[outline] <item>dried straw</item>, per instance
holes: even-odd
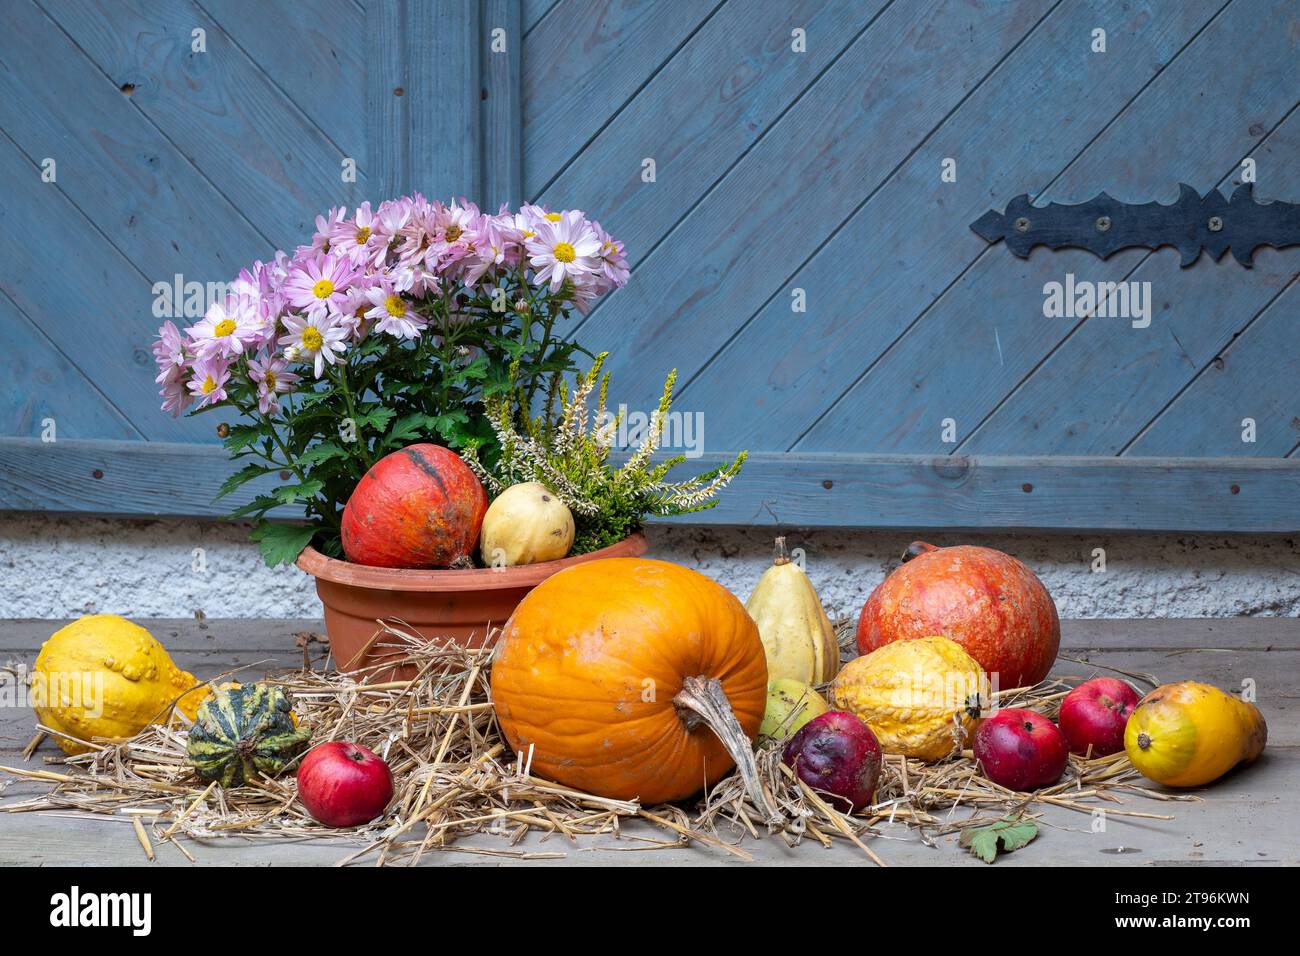
[[[381,820],[345,834],[361,844],[338,863],[415,864],[430,851],[462,851],[533,860],[566,855],[516,848],[525,836],[558,837],[570,849],[584,849],[583,840],[600,834],[620,839],[620,850],[649,851],[700,843],[749,861],[753,857],[740,843],[768,836],[767,816],[755,806],[737,773],[723,779],[693,805],[649,806],[587,794],[531,775],[531,754],[514,755],[499,733],[490,699],[490,651],[425,640],[396,622],[382,622],[377,649],[387,655],[385,665],[347,674],[305,669],[267,677],[289,695],[301,723],[314,731],[313,742],[345,738],[369,747],[387,760],[394,774],[395,798]],[[298,801],[292,773],[227,791],[198,780],[186,762],[183,718],[176,717],[127,741],[99,745],[89,753],[64,760],[66,772],[0,767],[1,772],[55,784],[48,793],[0,808],[7,812],[52,812],[84,818],[130,820],[143,850],[153,858],[156,842],[168,842],[193,860],[179,840],[203,841],[228,835],[252,839],[295,839],[341,835],[314,824]],[[939,836],[1015,814],[1033,814],[1045,806],[1157,819],[1171,817],[1116,808],[1124,792],[1162,800],[1193,799],[1148,790],[1123,753],[1094,761],[1073,757],[1061,783],[1029,795],[1006,790],[983,777],[970,751],[934,765],[887,755],[873,808],[849,816],[797,778],[780,760],[779,747],[760,748],[756,758],[762,787],[783,818],[774,835],[795,847],[807,837],[826,847],[845,840],[883,867],[882,823],[903,823],[929,845]],[[1003,692],[1001,704],[1033,708],[1054,717],[1060,699],[1079,678],[1054,678],[1034,688]],[[642,818],[667,833],[661,842],[620,830],[630,818]],[[500,837],[500,848],[454,845],[473,833]],[[395,663],[413,678],[391,680]],[[147,833],[144,816],[152,819],[153,841]]]

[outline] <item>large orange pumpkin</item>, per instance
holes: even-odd
[[[500,727],[512,749],[530,759],[535,774],[601,797],[641,800],[644,805],[687,798],[720,778],[738,762],[753,795],[758,784],[751,747],[765,711],[767,667],[758,629],[737,598],[711,579],[678,565],[650,559],[610,558],[577,565],[553,575],[527,595],[504,627],[492,673],[492,694]],[[769,801],[759,795],[757,805],[775,813]]]

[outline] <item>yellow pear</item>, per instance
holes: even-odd
[[[766,653],[770,679],[787,678],[813,685],[825,683],[835,676],[839,668],[839,650],[832,624],[803,568],[791,560],[783,538],[777,538],[775,562],[763,574],[745,606],[757,625]]]

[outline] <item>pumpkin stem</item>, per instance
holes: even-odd
[[[923,541],[914,541],[908,545],[901,558],[904,563],[922,555],[939,549],[938,547]]]
[[[741,727],[720,682],[716,678],[701,677],[685,677],[681,691],[672,700],[687,731],[693,731],[702,724],[707,725],[718,738],[734,761],[751,800],[757,809],[765,815],[768,826],[779,825],[784,821],[782,816],[763,787],[759,778],[751,743]]]
[[[775,549],[774,566],[780,566],[789,564],[791,559],[786,546],[786,540],[784,536],[780,536],[775,539]]]

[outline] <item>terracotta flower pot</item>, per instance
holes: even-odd
[[[317,592],[324,606],[324,619],[336,666],[346,671],[381,662],[388,650],[374,648],[379,619],[397,618],[427,638],[450,637],[469,646],[481,646],[491,627],[501,627],[525,595],[549,576],[572,565],[601,558],[639,556],[649,547],[642,533],[637,532],[622,541],[597,551],[553,561],[508,568],[453,570],[410,570],[373,567],[330,558],[308,546],[297,559],[298,567],[315,577]]]

